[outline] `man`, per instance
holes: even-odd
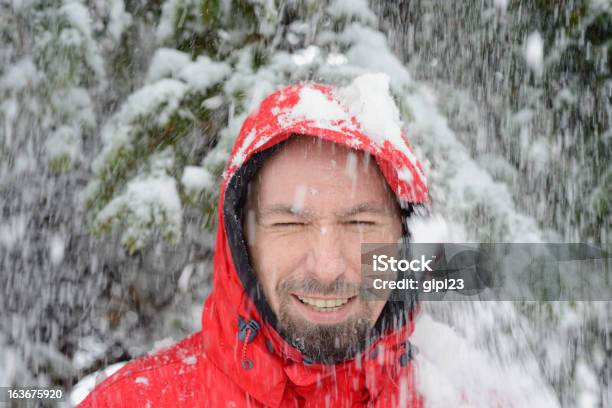
[[[381,75],[363,75],[345,89],[313,84],[292,85],[269,96],[246,120],[237,139],[224,176],[219,201],[219,223],[214,260],[213,289],[204,306],[201,331],[162,352],[131,362],[96,388],[80,406],[85,407],[130,406],[206,406],[214,407],[273,406],[309,407],[364,406],[423,406],[415,387],[415,370],[408,338],[413,329],[415,308],[411,302],[388,302],[360,298],[361,242],[396,242],[409,236],[404,223],[413,208],[429,200],[422,171],[401,131],[397,109],[388,94],[388,77]]]

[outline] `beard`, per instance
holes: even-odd
[[[335,295],[344,298],[347,294],[356,295],[356,285],[338,280],[328,284],[324,284],[313,278],[307,278],[302,280],[290,279],[283,281],[276,289],[279,296],[278,329],[282,336],[305,355],[315,362],[326,364],[333,364],[350,359],[364,350],[367,345],[371,328],[373,324],[373,312],[367,302],[361,302],[361,307],[358,313],[337,324],[318,324],[311,322],[295,313],[291,313],[292,292],[298,291],[304,294]]]

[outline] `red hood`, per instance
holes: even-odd
[[[422,167],[414,157],[412,149],[403,133],[400,142],[371,138],[363,132],[358,118],[351,116],[343,101],[332,87],[315,84],[300,84],[287,87],[267,97],[256,112],[252,113],[245,121],[238,136],[223,178],[218,207],[218,229],[214,260],[213,289],[205,304],[202,319],[205,350],[208,355],[216,356],[216,364],[230,377],[238,376],[245,370],[240,365],[240,360],[247,356],[257,365],[278,366],[278,370],[266,369],[264,382],[262,378],[244,379],[243,386],[256,398],[262,400],[280,400],[281,396],[274,395],[280,384],[288,381],[306,391],[333,369],[336,380],[343,373],[351,373],[355,368],[355,361],[348,361],[331,367],[317,364],[305,366],[300,352],[285,342],[270,324],[263,323],[262,315],[247,292],[235,265],[236,254],[232,254],[224,211],[227,199],[226,194],[236,172],[256,154],[282,142],[293,134],[309,135],[369,153],[374,157],[389,185],[395,193],[400,203],[427,204],[429,200]],[[344,118],[306,117],[294,109],[300,101],[301,94],[304,90],[319,92],[329,101],[339,104],[346,113]],[[385,335],[371,347],[383,346],[388,350],[405,341],[412,331],[414,325],[412,312],[407,323],[400,329]],[[257,321],[262,326],[260,332],[248,346],[238,338],[238,324],[239,316],[246,321]],[[376,392],[376,384],[370,383],[368,387],[370,393]],[[385,358],[395,358],[393,353],[385,353]],[[346,371],[342,367],[352,367]]]

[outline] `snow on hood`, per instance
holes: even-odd
[[[280,142],[293,134],[311,135],[367,152],[376,157],[383,173],[401,201],[416,203],[427,203],[429,199],[423,170],[402,130],[403,126],[398,109],[390,92],[390,78],[381,72],[358,76],[347,86],[339,87],[310,83],[305,83],[289,86],[278,91],[264,99],[259,108],[246,119],[232,153],[232,158],[225,175],[226,179],[234,172],[253,154]]]

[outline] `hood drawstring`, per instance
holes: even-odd
[[[242,353],[241,364],[244,369],[251,369],[253,366],[253,362],[247,358],[246,353],[247,345],[252,342],[261,328],[260,324],[255,320],[251,320],[247,322],[246,320],[239,316],[239,329],[238,336],[239,340],[243,342],[242,349]]]

